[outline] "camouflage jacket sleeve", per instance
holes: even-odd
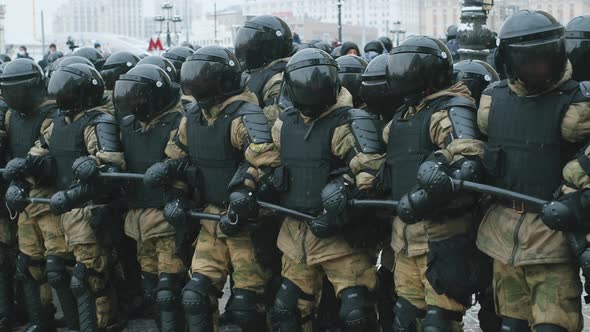
[[[84,131],[84,139],[87,151],[89,155],[94,157],[96,161],[99,166],[104,165],[110,165],[119,167],[121,169],[125,169],[126,167],[124,155],[123,151],[119,151],[117,152],[100,150],[99,147],[96,131],[96,125],[91,125],[86,127]],[[102,112],[110,115],[107,109]]]
[[[590,138],[590,102],[572,103],[564,115],[561,129],[563,138],[567,141],[576,143],[583,142],[588,142]],[[586,189],[590,189],[590,166],[586,163],[590,161],[590,144],[587,144],[578,154],[576,158],[567,163],[563,170],[564,182],[570,187],[577,190]]]
[[[40,135],[39,139],[35,142],[34,146],[30,149],[29,154],[35,156],[44,156],[49,155],[49,142],[50,142],[53,129],[53,120],[47,117],[42,124],[40,131]]]
[[[485,143],[479,139],[469,138],[453,138],[453,127],[447,110],[442,110],[433,114],[431,118],[430,129],[430,136],[433,143],[441,149],[435,153],[443,154],[447,160],[452,163],[465,157],[482,157],[484,149]]]
[[[283,78],[283,73],[281,72],[274,75],[265,85],[263,89],[264,93],[263,94],[262,103],[266,106],[262,109],[271,124],[273,124],[278,118],[280,114],[281,109],[277,101],[267,106],[268,101],[274,98],[278,99],[280,95],[281,91],[281,86]]]

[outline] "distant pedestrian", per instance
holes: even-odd
[[[27,49],[23,44],[21,47],[20,45],[19,51],[17,55],[17,58],[27,58],[33,60],[32,57],[30,57],[27,51]]]

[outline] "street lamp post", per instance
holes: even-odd
[[[457,38],[460,45],[458,52],[461,60],[467,60],[472,59],[484,61],[490,53],[489,49],[495,38],[493,32],[487,28],[487,22],[488,14],[494,5],[493,0],[464,0],[462,5],[461,14],[461,23],[458,29]]]
[[[338,10],[338,39],[341,44],[342,42],[342,2],[343,4],[342,0],[338,0],[337,4]]]
[[[403,29],[401,29],[401,26],[402,22],[398,20],[398,21],[393,22],[394,28],[394,30],[391,30],[390,33],[394,33],[395,35],[395,46],[399,46],[400,43],[404,39],[406,31]],[[402,36],[401,38],[402,40],[400,40],[400,35]]]
[[[161,7],[164,12],[164,15],[159,15],[154,17],[154,21],[160,23],[160,29],[157,34],[162,34],[162,26],[163,22],[166,22],[166,44],[169,49],[172,45],[172,39],[171,34],[170,23],[172,23],[174,31],[177,40],[178,42],[178,37],[177,33],[176,24],[182,22],[182,18],[178,15],[172,15],[173,5],[169,2],[165,2]]]

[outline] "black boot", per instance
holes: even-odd
[[[76,299],[80,330],[80,332],[94,332],[98,331],[97,323],[96,304],[96,297],[88,287],[87,282],[88,272],[86,266],[82,263],[78,262],[75,267],[72,275],[70,287]]]
[[[66,270],[66,261],[62,258],[58,256],[47,256],[47,263],[46,268],[48,281],[56,293],[62,309],[66,326],[71,330],[79,330],[77,307],[76,299],[74,297],[70,288],[71,279]]]
[[[180,305],[180,294],[183,280],[179,275],[166,273],[161,273],[160,275],[157,289],[155,299],[158,306],[160,321],[160,332],[167,332],[184,331],[184,324],[181,306]]]
[[[16,277],[22,282],[24,299],[29,325],[26,330],[27,332],[38,331],[40,332],[49,330],[49,325],[48,316],[46,312],[46,308],[42,303],[40,293],[40,282],[34,279],[29,270],[30,266],[41,267],[44,262],[36,262],[31,259],[31,257],[21,252],[18,257],[16,265]]]
[[[13,279],[14,267],[10,250],[5,244],[0,243],[0,332],[11,332],[14,324],[13,314],[14,316],[13,299],[14,290],[13,287]]]

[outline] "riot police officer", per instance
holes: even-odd
[[[587,16],[579,16],[571,20],[566,26],[566,49],[569,60],[572,64],[573,70],[572,79],[580,82],[590,80],[590,72],[587,65],[585,64],[585,60],[588,59],[590,47],[590,16],[586,15]]]
[[[88,59],[99,72],[101,70],[103,65],[106,60],[103,54],[96,49],[97,48],[89,47],[84,47],[75,51],[75,52],[71,55],[78,56]]]
[[[156,302],[160,312],[158,320],[160,331],[175,332],[183,329],[180,301],[180,291],[185,282],[184,274],[186,269],[182,260],[177,253],[174,228],[166,222],[162,210],[165,204],[165,195],[172,195],[160,189],[147,188],[141,183],[134,182],[128,187],[126,200],[129,210],[125,219],[125,234],[137,241],[137,257],[141,266],[144,292],[148,299]],[[171,81],[167,74],[157,66],[147,64],[137,66],[116,80],[113,96],[116,112],[132,114],[121,121],[121,134],[127,170],[134,173],[143,173],[156,161],[165,159],[164,149],[170,137],[174,135],[184,111],[180,102],[180,87]]]
[[[491,83],[499,81],[499,76],[495,70],[490,65],[485,62],[477,60],[465,60],[454,64],[453,69],[455,82],[461,81],[469,88],[472,98],[476,101],[476,105],[479,105],[479,101],[481,98],[482,93]]]
[[[357,56],[348,55],[340,57],[336,60],[339,66],[339,79],[343,87],[346,88],[353,98],[353,107],[361,109],[367,109],[360,95],[360,90],[362,81],[361,76],[368,64],[365,60]]]
[[[352,97],[346,89],[342,89],[338,74],[338,64],[329,54],[317,49],[306,49],[294,55],[286,66],[284,83],[294,107],[284,112],[273,126],[273,141],[280,151],[280,166],[275,172],[275,178],[283,180],[275,184],[279,190],[281,204],[285,207],[312,215],[319,215],[311,223],[288,216],[283,222],[277,243],[283,254],[282,285],[277,294],[272,313],[273,324],[281,331],[292,331],[309,330],[313,323],[315,302],[322,285],[321,276],[325,274],[334,287],[337,295],[341,300],[339,315],[345,331],[366,331],[375,330],[375,315],[369,295],[377,284],[370,256],[355,245],[356,236],[360,236],[354,220],[348,220],[344,208],[353,186],[359,191],[369,195],[375,174],[383,159],[383,149],[371,116],[364,111],[352,109]],[[367,135],[359,136],[357,130],[363,130]],[[359,125],[352,127],[353,121]]]
[[[586,86],[572,80],[571,64],[567,61],[564,28],[550,15],[541,11],[522,10],[512,15],[505,22],[499,34],[498,54],[508,79],[492,85],[483,93],[478,113],[479,129],[489,137],[483,158],[490,181],[493,185],[548,200],[552,199],[563,182],[562,169],[578,148],[578,143],[587,141],[588,135],[582,128],[588,122],[579,116],[588,112],[589,102]],[[554,213],[550,210],[540,214],[541,209],[517,200],[499,200],[489,208],[480,226],[477,241],[478,248],[494,259],[494,293],[497,300],[496,311],[502,318],[502,329],[508,331],[529,331],[531,326],[538,331],[580,331],[582,327],[579,270],[569,247],[565,230],[577,223],[574,217],[553,219]],[[562,204],[570,203],[580,209],[581,201],[576,199],[581,192],[571,193],[575,188],[566,188],[559,199]],[[566,168],[563,172],[567,181],[569,172]],[[559,203],[549,204],[551,210]],[[576,188],[576,180],[571,184]]]
[[[195,174],[182,165],[187,158],[198,170],[190,183],[194,189],[193,200],[208,213],[225,213],[229,219],[220,225],[212,220],[201,220],[202,228],[199,234],[191,266],[191,279],[183,290],[182,301],[189,331],[209,331],[213,329],[217,302],[228,275],[232,274],[233,286],[232,295],[226,310],[226,319],[247,331],[266,331],[262,296],[269,276],[257,261],[257,254],[249,231],[240,228],[249,218],[256,219],[250,200],[254,197],[259,179],[268,178],[276,152],[270,136],[270,128],[264,115],[258,106],[256,95],[246,89],[246,77],[236,56],[227,49],[215,45],[198,49],[182,67],[181,76],[182,88],[196,97],[197,105],[185,115],[180,124],[177,135],[171,139],[165,153],[171,160],[155,165],[146,172],[157,178],[178,178],[179,174]],[[181,200],[177,199],[168,203],[165,209],[165,215],[171,223],[181,226],[187,218],[178,217],[187,207]]]
[[[59,217],[52,215],[47,206],[25,204],[21,207],[12,206],[9,199],[8,206],[15,212],[23,212],[18,214],[18,235],[20,251],[17,262],[16,277],[22,281],[24,289],[24,299],[30,323],[34,331],[49,331],[53,312],[51,301],[51,292],[47,283],[55,289],[64,311],[67,324],[70,329],[77,329],[76,307],[68,283],[70,277],[66,271],[66,266],[73,266],[73,257],[67,246]],[[42,168],[48,165],[44,159],[27,156],[29,150],[38,138],[41,132],[51,124],[57,110],[56,103],[47,99],[45,77],[40,67],[29,59],[18,59],[7,64],[0,76],[0,86],[3,98],[9,108],[7,112],[2,114],[0,126],[6,137],[6,153],[3,157],[16,158],[9,162],[3,175],[5,179],[12,181],[11,190],[30,191],[32,195],[45,198],[54,192],[47,182],[33,189],[25,177],[36,168],[41,175],[47,174]],[[14,291],[9,281],[13,276],[7,276],[6,264],[2,264],[1,290],[0,301],[12,301],[11,293]],[[11,325],[12,316],[5,316],[12,304],[2,302],[2,318],[7,320],[7,327]],[[2,246],[2,263],[9,263],[7,247]],[[8,229],[1,231],[2,236],[7,238],[15,235]],[[12,224],[7,221],[1,225],[8,228]],[[8,245],[8,240],[1,243]]]
[[[260,106],[272,123],[278,117],[280,110],[278,103],[284,69],[293,46],[293,37],[290,27],[281,19],[275,16],[263,15],[252,18],[238,29],[234,45],[236,55],[251,76],[247,85],[249,90],[256,94]]]
[[[113,91],[115,82],[120,75],[124,74],[135,66],[139,62],[139,58],[130,52],[122,51],[113,54],[106,60],[100,72],[101,76],[105,82],[105,96],[109,98],[110,101],[107,106],[107,111],[115,116],[119,123],[128,114],[124,113],[119,113],[114,109],[113,102],[112,91]]]
[[[360,95],[362,99],[367,105],[366,111],[373,114],[381,121],[383,127],[392,119],[394,112],[403,104],[403,97],[396,94],[389,86],[387,79],[387,66],[389,55],[384,54],[377,57],[370,62],[361,77],[362,82],[360,89]]]
[[[191,55],[195,52],[190,48],[182,46],[178,46],[176,47],[172,47],[162,54],[162,56],[172,62],[177,72],[180,72],[182,65],[190,55]]]
[[[461,271],[478,271],[473,257],[476,251],[473,239],[475,215],[471,212],[475,203],[472,196],[457,200],[448,190],[432,191],[431,177],[423,176],[432,166],[443,165],[446,175],[454,172],[456,177],[473,179],[477,174],[465,174],[459,171],[467,166],[477,170],[479,165],[477,157],[483,149],[483,143],[478,140],[475,119],[475,102],[470,96],[469,89],[462,82],[452,83],[452,58],[447,47],[437,39],[418,35],[407,40],[391,51],[386,69],[389,88],[405,101],[384,130],[383,137],[387,144],[387,157],[384,177],[392,199],[399,200],[397,215],[394,219],[391,245],[396,253],[394,276],[398,298],[395,308],[394,331],[415,331],[417,318],[423,318],[422,331],[447,331],[459,328],[463,314],[479,284],[472,284],[475,278],[457,283],[466,277]],[[420,161],[427,160],[419,167]],[[443,257],[434,261],[433,257]]]

